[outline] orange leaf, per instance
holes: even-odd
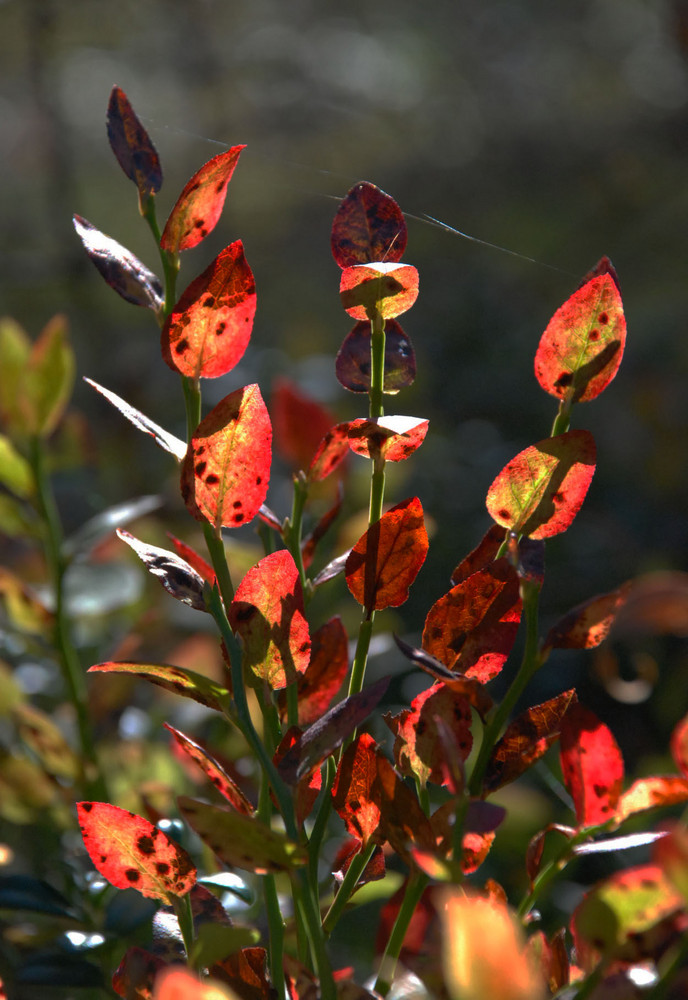
[[[490,527],[479,543],[456,567],[451,575],[451,584],[455,585],[463,581],[475,572],[486,567],[496,559],[498,551],[505,540],[506,534],[504,529],[500,526],[495,524]]]
[[[371,320],[377,313],[387,320],[396,317],[409,310],[418,298],[418,270],[411,265],[389,262],[378,262],[369,264],[360,264],[343,270],[340,283],[340,297],[345,311],[356,320]]]
[[[630,585],[626,584],[612,592],[594,597],[574,608],[564,616],[549,630],[543,648],[589,649],[600,645],[607,636],[614,622],[618,610],[626,599]]]
[[[201,422],[193,435],[182,468],[181,491],[188,509],[197,520],[208,520],[218,533],[221,527],[237,527],[247,523],[255,516],[266,497],[269,480],[271,453],[271,428],[268,413],[257,385],[249,385],[226,396]]]
[[[225,201],[227,186],[235,168],[240,154],[245,146],[235,146],[205,163],[187,183],[169,216],[159,244],[163,250],[173,253],[195,247],[213,230],[221,214]]]
[[[240,812],[246,815],[252,815],[254,811],[253,807],[241,790],[220,764],[198,744],[183,733],[168,724],[164,723],[165,728],[169,731],[183,752],[196,762],[204,772],[221,795],[226,799]]]
[[[576,700],[575,689],[571,689],[541,704],[531,707],[516,718],[507,728],[504,734],[495,746],[486,769],[483,785],[485,791],[491,792],[515,779],[523,773],[546,752],[559,736],[561,720],[572,702]]]
[[[653,776],[636,780],[620,797],[616,807],[616,820],[619,824],[633,814],[650,809],[674,804],[688,800],[688,778],[671,775],[666,776]]]
[[[111,91],[107,113],[107,130],[109,142],[113,152],[124,172],[137,186],[141,196],[157,193],[162,184],[162,173],[158,155],[147,132],[136,115],[124,91],[115,85]]]
[[[367,458],[381,458],[387,461],[397,462],[406,459],[422,444],[428,429],[428,421],[414,417],[400,416],[384,416],[377,420],[359,419],[352,421],[349,426],[349,445],[352,451]]]
[[[401,259],[407,243],[407,229],[403,214],[393,198],[369,182],[360,182],[352,188],[341,202],[334,219],[331,236],[331,249],[336,262],[342,269],[352,265],[384,260],[395,262]]]
[[[267,967],[267,951],[260,947],[245,947],[213,966],[212,971],[213,976],[230,987],[232,1000],[274,1000],[274,987],[271,983]]]
[[[164,324],[161,335],[162,355],[169,367],[189,378],[214,378],[227,374],[238,364],[250,340],[256,308],[256,294],[253,273],[245,258],[242,242],[239,240],[226,247],[202,274],[187,287]]]
[[[514,644],[522,610],[518,575],[505,557],[479,570],[454,587],[434,604],[427,615],[423,632],[423,648],[451,669],[484,683],[499,673]]]
[[[560,750],[562,770],[565,784],[573,799],[577,820],[579,827],[598,825],[612,819],[618,804],[624,776],[624,765],[620,750],[610,730],[588,708],[577,702],[572,704],[562,721],[560,732]]]
[[[170,903],[172,897],[187,894],[196,882],[196,870],[188,854],[175,842],[169,839],[163,832],[143,818],[111,804],[102,802],[77,802],[77,808],[79,823],[85,846],[93,863],[102,876],[118,888],[135,888],[144,896]]]
[[[488,490],[486,505],[489,513],[497,523],[519,534],[538,539],[547,538],[567,530],[583,502],[595,470],[596,449],[592,435],[587,430],[573,430],[552,438],[545,439],[521,452],[505,466]]]
[[[167,964],[163,958],[137,946],[128,948],[112,978],[112,987],[116,994],[129,1000],[151,1000],[153,993],[153,986],[156,975]]]
[[[304,615],[303,596],[299,573],[293,558],[285,548],[265,557],[247,573],[237,589],[228,613],[231,625],[242,637],[244,648],[244,663],[255,676],[277,690],[296,680],[296,675],[304,673],[309,663],[311,646],[308,625]]]
[[[153,1000],[236,1000],[237,993],[214,980],[205,979],[201,981],[198,976],[179,966],[168,966],[157,975],[155,982]]]
[[[409,589],[425,559],[429,546],[427,534],[424,524],[422,506],[418,498],[414,497],[399,504],[389,510],[359,539],[346,560],[346,578],[348,587],[355,599],[369,611],[399,606],[407,599]]]
[[[322,439],[314,454],[308,470],[308,479],[312,482],[322,481],[330,475],[341,463],[346,457],[349,452],[349,440],[348,436],[349,422],[342,422],[330,428]]]
[[[542,389],[560,399],[567,398],[574,402],[591,400],[600,394],[614,377],[620,365],[626,338],[626,324],[619,290],[610,274],[603,274],[593,278],[571,296],[556,312],[542,336],[535,358],[535,375]]]

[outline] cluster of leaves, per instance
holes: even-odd
[[[161,232],[155,212],[163,177],[156,151],[123,92],[114,87],[108,110],[108,136],[117,161],[138,190],[139,207],[159,246],[162,281],[131,253],[78,215],[73,222],[86,251],[104,278],[125,300],[153,311],[160,327],[162,360],[181,377],[188,434],[183,442],[105,387],[89,383],[177,463],[182,501],[202,532],[207,552],[176,538],[164,549],[123,530],[143,509],[140,501],[98,522],[132,549],[173,598],[210,617],[223,655],[221,676],[148,660],[106,659],[90,672],[144,680],[202,706],[232,732],[255,769],[248,781],[204,741],[166,724],[175,756],[203,776],[204,796],[178,795],[173,822],[149,801],[145,817],[108,801],[62,598],[70,549],[61,542],[48,490],[41,444],[58,422],[68,398],[73,364],[58,323],[49,326],[33,349],[11,323],[1,329],[8,373],[2,372],[3,532],[35,505],[52,558],[55,610],[50,612],[4,569],[1,596],[15,627],[53,639],[78,717],[81,756],[64,748],[54,756],[78,761],[68,783],[87,854],[103,880],[155,901],[154,944],[138,942],[119,955],[111,985],[118,995],[138,1000],[235,996],[248,1000],[369,995],[348,970],[333,971],[340,917],[377,882],[400,885],[382,912],[375,994],[385,996],[415,971],[415,989],[440,997],[530,1000],[553,996],[624,1000],[648,995],[636,973],[642,967],[657,997],[687,984],[688,835],[683,825],[639,830],[635,816],[688,801],[688,716],[676,726],[670,745],[679,774],[640,778],[624,791],[624,763],[612,732],[568,689],[514,716],[516,704],[553,649],[592,649],[633,627],[667,633],[685,628],[685,581],[641,578],[579,606],[540,638],[538,616],[546,540],[568,530],[581,507],[595,472],[596,448],[591,432],[570,427],[574,405],[596,398],[616,376],[627,333],[616,273],[605,257],[552,317],[535,352],[535,379],[559,403],[550,436],[521,451],[496,476],[485,501],[494,526],[453,571],[449,589],[428,610],[419,647],[397,639],[399,654],[428,684],[401,712],[385,714],[392,754],[363,726],[386,695],[389,677],[365,684],[376,613],[404,603],[430,545],[418,496],[385,506],[385,464],[406,460],[424,442],[429,421],[385,412],[385,401],[415,380],[415,357],[410,339],[397,321],[418,296],[418,271],[402,261],[407,239],[404,216],[394,200],[370,183],[356,184],[339,206],[330,235],[344,311],[356,322],[336,357],[336,374],[345,390],[368,395],[368,416],[334,424],[322,408],[282,384],[272,403],[272,420],[257,384],[234,389],[203,415],[202,380],[231,374],[249,345],[256,308],[256,286],[240,240],[230,244],[177,296],[180,253],[199,245],[217,224],[243,147],[236,146],[208,161],[186,184]],[[490,797],[528,772],[558,741],[563,785],[571,800],[572,824],[553,822],[534,834],[525,858],[523,899],[513,901],[494,879],[480,875],[507,811]],[[316,517],[311,502],[315,486],[340,471],[349,452],[371,463],[368,527],[353,546],[312,574],[320,542],[341,511],[341,498]],[[537,908],[565,867],[578,856],[651,847],[649,862],[619,869],[592,888],[554,934],[540,927]],[[308,611],[313,593],[340,574],[362,612],[351,665],[347,632],[339,616],[313,627]],[[265,551],[235,587],[223,533],[256,520]],[[266,506],[274,426],[276,444],[295,467],[292,513],[283,518]],[[238,870],[261,891],[255,922],[233,923],[218,896]],[[14,711],[42,762],[60,731],[21,702]],[[500,702],[489,688],[512,655],[520,629],[523,658]],[[9,879],[0,889],[0,907],[20,891],[37,900],[47,890]],[[332,840],[337,842],[335,860],[323,873]]]

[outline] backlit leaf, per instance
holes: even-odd
[[[560,750],[562,770],[565,784],[573,799],[578,827],[598,825],[614,818],[621,791],[624,774],[624,765],[619,747],[610,730],[585,706],[577,702],[572,704],[562,721],[560,731]]]
[[[340,298],[345,311],[356,320],[371,320],[378,312],[385,320],[397,317],[410,309],[418,297],[418,270],[411,265],[388,262],[367,263],[346,268],[342,273],[340,284]]]
[[[226,396],[201,422],[192,437],[189,450],[182,466],[181,489],[187,508],[197,520],[208,520],[218,533],[221,527],[237,527],[247,523],[255,516],[265,499],[269,482],[271,454],[271,427],[268,413],[257,385],[249,385]]]
[[[111,148],[125,174],[137,185],[140,195],[155,194],[161,187],[163,178],[158,155],[147,132],[136,115],[125,93],[118,86],[114,86],[110,95],[107,114],[107,132]]]
[[[352,451],[367,458],[382,458],[387,461],[397,462],[406,459],[422,444],[428,429],[428,421],[414,417],[402,416],[383,416],[377,420],[359,419],[352,421],[349,425],[349,444]]]
[[[371,328],[369,320],[357,323],[345,339],[336,357],[335,368],[337,379],[344,388],[353,392],[369,392],[371,381]],[[385,347],[383,393],[395,394],[414,383],[416,373],[416,363],[414,350],[410,340],[396,320],[388,319],[385,324]]]
[[[135,305],[152,309],[156,314],[160,312],[164,303],[164,292],[159,278],[151,271],[132,253],[113,239],[100,231],[84,218],[78,215],[73,215],[74,227],[90,259],[106,282],[113,289],[125,300]]]
[[[16,449],[8,437],[0,434],[0,483],[18,497],[27,498],[35,492],[35,478],[29,463]]]
[[[498,525],[492,525],[475,548],[457,565],[451,575],[451,582],[453,586],[466,579],[475,572],[486,567],[496,559],[499,549],[505,540],[506,534],[503,528]]]
[[[198,610],[207,611],[203,595],[204,580],[191,565],[174,552],[141,541],[124,529],[117,529],[117,536],[133,549],[151,574],[157,577],[166,591],[178,600]]]
[[[47,437],[54,431],[63,415],[72,393],[75,374],[75,357],[68,338],[66,319],[58,314],[49,321],[32,347],[27,366],[22,375],[19,401],[25,418],[25,428],[29,433]]]
[[[587,649],[597,647],[607,636],[614,622],[618,610],[625,600],[628,592],[628,584],[616,590],[590,599],[575,607],[558,621],[549,631],[544,644],[544,648]]]
[[[369,182],[360,182],[353,187],[342,201],[335,216],[331,236],[331,249],[336,262],[342,268],[357,264],[363,264],[373,261],[399,261],[404,253],[407,241],[407,229],[403,214],[393,198]]]
[[[470,704],[468,699],[439,683],[422,692],[413,699],[410,709],[403,710],[396,716],[386,715],[384,720],[395,735],[394,758],[398,769],[402,774],[416,775],[423,786],[429,781],[439,785],[447,784],[446,764],[447,754],[444,744],[438,733],[438,719],[443,722],[451,739],[452,748],[461,760],[466,760],[472,747],[471,718]]]
[[[8,432],[24,429],[24,419],[21,407],[23,402],[22,381],[24,372],[28,364],[32,345],[28,336],[21,326],[9,317],[0,317],[0,356],[2,360],[0,367],[0,416],[3,425]]]
[[[285,548],[268,555],[250,569],[237,588],[234,599],[228,611],[230,624],[243,640],[245,666],[261,681],[265,682],[274,690],[284,688],[306,670],[309,662],[311,645],[308,624],[304,616],[303,593],[298,569],[291,554]]]
[[[214,758],[197,743],[183,733],[166,723],[165,728],[169,731],[183,751],[200,766],[220,794],[231,803],[234,808],[245,815],[252,815],[254,811],[253,807],[244,794],[234,781]]]
[[[47,639],[51,638],[54,621],[53,615],[43,604],[32,590],[18,577],[8,569],[0,566],[0,606],[10,627],[21,632],[43,636]]]
[[[306,670],[298,679],[298,724],[302,727],[310,726],[324,715],[339,691],[348,673],[348,643],[346,631],[340,617],[333,617],[313,633],[309,664]],[[284,716],[286,709],[286,697],[282,692],[279,699],[280,709]]]
[[[422,648],[412,647],[395,635],[395,642],[404,655],[436,680],[440,680],[455,693],[464,696],[476,710],[483,721],[493,706],[493,701],[484,684],[477,680],[463,675],[453,673],[445,665]]]
[[[459,889],[446,892],[440,912],[443,928],[443,963],[449,994],[462,1000],[537,1000],[544,1000],[545,994],[544,984],[536,967],[532,964],[528,954],[525,938],[518,920],[507,907],[489,899],[467,895]]]
[[[309,773],[304,773],[297,783],[292,793],[294,805],[294,811],[297,824],[301,827],[311,812],[322,787],[322,776],[320,768],[316,767]],[[273,757],[273,763],[279,767],[279,763],[301,737],[301,729],[297,726],[293,726],[285,733]]]
[[[573,430],[552,438],[545,439],[521,452],[505,466],[489,488],[486,503],[488,511],[497,523],[519,534],[538,539],[547,538],[567,530],[583,502],[595,470],[596,451],[593,437],[587,430]]]
[[[652,856],[652,861],[660,867],[671,884],[682,896],[684,900],[688,902],[688,832],[684,824],[679,822],[673,822],[668,825],[668,829],[664,831],[667,835],[656,842],[653,849]]]
[[[174,456],[178,461],[182,461],[187,451],[186,443],[180,439],[166,431],[120,397],[89,378],[83,379],[109,401],[117,409],[136,427],[152,437],[161,448]]]
[[[182,896],[189,892],[196,880],[196,869],[187,853],[159,829],[145,819],[111,804],[102,802],[78,802],[77,807],[79,824],[86,848],[93,863],[102,876],[118,888],[134,888],[147,897],[170,903],[173,896]]]
[[[599,395],[614,377],[620,364],[626,339],[626,326],[620,294],[616,284],[608,273],[594,278],[573,294],[556,312],[542,336],[535,358],[535,375],[542,389],[560,399],[569,398],[572,402],[587,401]]]
[[[332,754],[334,750],[360,726],[376,707],[386,692],[390,678],[386,676],[341,701],[310,726],[284,755],[279,763],[278,769],[283,779],[290,785],[294,785]]]
[[[168,967],[160,971],[156,979],[152,1000],[237,1000],[237,994],[232,990],[214,979],[201,979],[188,970],[178,966]]]
[[[684,777],[688,778],[688,714],[677,723],[672,733],[670,744],[672,756],[677,767],[680,770]]]
[[[228,694],[227,690],[203,675],[191,670],[168,664],[156,664],[125,661],[108,661],[91,666],[88,672],[117,673],[131,674],[147,680],[175,694],[192,699],[212,709],[222,711],[222,701]]]
[[[213,966],[212,975],[230,988],[232,1000],[273,1000],[274,988],[269,976],[266,949],[259,947],[246,947]],[[215,998],[203,998],[203,1000],[215,1000]],[[285,952],[285,964],[288,957]],[[178,1000],[186,1000],[185,997]]]
[[[322,439],[314,454],[307,472],[309,481],[316,482],[324,480],[339,466],[349,453],[349,440],[348,436],[349,422],[342,422],[330,428]]]
[[[619,798],[616,808],[616,821],[620,823],[633,814],[655,808],[676,804],[688,800],[688,778],[671,775],[664,776],[652,776],[636,780]]]
[[[603,255],[589,271],[584,276],[577,287],[581,288],[587,284],[594,278],[599,277],[606,274],[610,276],[620,292],[620,284],[617,272],[609,256]]]
[[[225,248],[201,275],[187,287],[164,324],[161,335],[162,356],[170,368],[189,378],[214,378],[227,374],[238,364],[250,340],[256,308],[256,289],[252,271],[245,258],[242,241],[238,240]]]
[[[328,433],[333,423],[333,417],[323,405],[303,392],[294,383],[283,377],[275,379],[271,395],[270,408],[274,438],[274,446],[277,453],[296,470],[307,470],[311,464],[324,436]]]
[[[407,599],[409,589],[425,559],[429,546],[427,534],[424,524],[422,506],[418,498],[413,497],[393,507],[365,532],[353,548],[346,561],[346,578],[348,587],[355,599],[369,611],[398,606]]]
[[[235,146],[211,159],[200,168],[186,184],[168,219],[163,232],[160,245],[163,250],[174,253],[195,247],[213,230],[218,221],[225,202],[227,187],[237,163],[240,154],[245,146]]]
[[[515,779],[523,773],[546,752],[559,736],[561,720],[572,702],[576,699],[575,689],[571,689],[545,702],[528,709],[517,717],[507,728],[504,734],[495,746],[487,766],[483,783],[485,791],[491,792]]]
[[[423,633],[423,648],[449,668],[484,683],[499,673],[514,644],[522,612],[518,575],[506,558],[501,558],[459,583],[433,605],[426,618]]]
[[[363,847],[362,843],[357,838],[351,838],[343,843],[339,849],[332,864],[332,873],[337,883],[341,884],[353,860]],[[375,847],[372,856],[363,871],[357,883],[357,889],[372,881],[378,881],[384,878],[386,873],[386,868],[383,851],[379,847]]]
[[[283,834],[273,830],[255,818],[214,806],[182,795],[178,800],[179,809],[188,823],[224,864],[261,874],[271,872],[288,871],[307,862],[308,854],[305,848],[293,842]]]

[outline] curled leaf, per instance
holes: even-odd
[[[396,737],[393,751],[398,770],[403,774],[417,776],[423,786],[429,781],[444,786],[448,780],[446,762],[450,752],[455,752],[462,762],[466,760],[472,747],[471,718],[470,703],[465,696],[457,694],[439,682],[414,698],[409,709],[405,709],[396,716],[386,715],[384,720]],[[451,745],[445,748],[445,741]]]
[[[204,580],[189,563],[173,552],[141,541],[123,529],[117,529],[117,536],[134,550],[150,573],[159,579],[162,585],[172,596],[198,610],[207,611],[203,595]]]
[[[135,305],[148,308],[159,314],[164,302],[163,288],[159,278],[151,271],[132,253],[123,246],[97,229],[86,219],[78,215],[73,215],[74,227],[90,259],[106,282],[113,289],[125,300]]]

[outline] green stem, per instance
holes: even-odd
[[[275,875],[270,872],[262,876],[263,895],[269,931],[268,956],[269,966],[272,984],[277,991],[279,1000],[285,1000],[286,995],[283,962],[284,930],[284,924],[279,904]],[[258,818],[269,827],[272,808],[268,783],[263,773],[260,789],[258,809]]]
[[[538,649],[538,628],[539,586],[526,582],[522,582],[523,609],[526,626],[526,636],[524,652],[520,668],[506,695],[485,727],[479,753],[469,783],[469,793],[471,797],[479,797],[486,768],[495,745],[516,703],[534,674],[541,665]]]
[[[328,757],[326,764],[326,773],[322,796],[319,807],[309,840],[308,848],[309,852],[309,875],[313,891],[317,893],[318,881],[318,863],[320,858],[321,846],[327,826],[332,806],[331,791],[336,775],[336,763],[334,757]]]
[[[329,936],[358,885],[359,880],[375,849],[375,845],[372,840],[366,847],[361,849],[351,860],[345,876],[329,909],[322,923],[325,934]]]
[[[299,572],[301,583],[305,593],[307,581],[303,560],[301,547],[302,543],[303,517],[305,506],[308,498],[309,484],[303,472],[299,472],[294,478],[294,485],[291,515],[285,527],[283,535],[284,543],[294,559]]]
[[[181,376],[182,386],[184,397],[186,414],[187,430],[187,440],[189,443],[201,420],[201,398],[200,383],[198,379],[193,379],[185,376]]]
[[[227,561],[225,548],[221,537],[217,536],[208,521],[203,523],[203,530],[205,539],[217,580],[221,596],[226,610],[230,606],[234,597],[234,589]]]
[[[177,918],[185,949],[187,956],[187,961],[191,968],[195,968],[195,964],[192,960],[193,947],[195,938],[195,934],[190,893],[183,896],[172,896],[173,907]]]
[[[40,437],[34,436],[30,446],[30,460],[34,474],[39,509],[43,522],[45,553],[54,592],[54,644],[58,653],[63,677],[76,717],[81,753],[81,783],[83,794],[95,800],[109,801],[105,779],[99,766],[88,708],[88,692],[83,668],[72,640],[69,620],[65,602],[64,581],[67,564],[62,554],[63,534],[61,521],[46,468],[44,445]]]
[[[319,1000],[336,1000],[336,990],[329,958],[327,954],[324,934],[317,901],[310,889],[307,873],[302,869],[295,872],[292,879],[293,896],[308,929],[308,936],[314,964],[319,979],[320,991]]]
[[[165,292],[165,299],[162,319],[166,318],[171,312],[176,302],[176,281],[179,268],[179,255],[166,251],[160,246],[161,232],[157,220],[155,205],[155,195],[149,194],[144,201],[140,199],[140,212],[150,228],[158,248],[163,269]]]
[[[560,402],[558,413],[553,423],[551,434],[552,437],[565,433],[569,429],[570,423],[570,418],[572,406],[572,397],[567,394]]]
[[[427,875],[416,870],[409,878],[404,897],[391,933],[374,987],[374,991],[385,997],[390,990],[398,960],[407,930],[414,912],[429,881]]]

